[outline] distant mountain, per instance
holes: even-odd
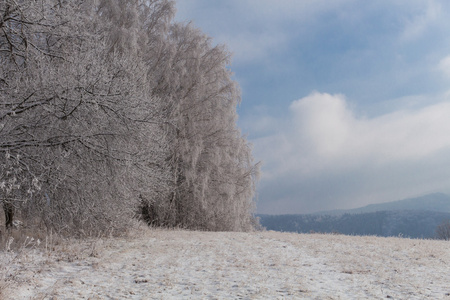
[[[450,219],[450,196],[440,193],[436,193],[420,197],[379,204],[374,204],[355,209],[326,211],[313,214],[303,215],[259,215],[261,225],[269,230],[295,232],[303,233],[314,232],[332,233],[337,232],[344,234],[353,235],[401,236],[415,238],[434,238],[436,227],[445,221]]]
[[[365,213],[381,211],[390,211],[411,210],[445,212],[450,213],[450,196],[442,193],[434,193],[419,197],[406,199],[397,201],[377,204],[373,204],[365,206],[360,208],[344,210],[321,211],[313,214],[317,215],[340,215],[348,213],[350,214],[361,213]]]

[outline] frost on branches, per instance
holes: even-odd
[[[254,193],[258,167],[254,164],[249,144],[236,126],[236,107],[240,100],[239,89],[228,70],[229,54],[223,46],[213,46],[209,37],[189,24],[180,24],[173,21],[175,9],[173,1],[163,0],[60,1],[56,0],[4,0],[0,4],[0,197],[4,207],[11,207],[24,221],[71,234],[89,234],[110,230],[117,233],[123,232],[134,218],[141,216],[150,224],[210,230],[249,230],[253,227]]]

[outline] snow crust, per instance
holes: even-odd
[[[23,249],[19,252],[0,252],[0,270],[3,278],[2,297],[6,299],[232,299],[450,299],[450,256],[449,243],[444,241],[333,235],[283,233],[270,231],[246,233],[222,232],[201,232],[152,229],[130,237],[78,242],[56,247],[55,252],[42,249]]]

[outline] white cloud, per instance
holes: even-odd
[[[255,140],[255,155],[264,162],[262,182],[263,193],[274,189],[282,182],[284,190],[291,190],[290,194],[282,195],[271,194],[272,198],[279,198],[295,207],[296,201],[313,210],[320,210],[320,199],[331,197],[336,202],[350,206],[356,206],[352,201],[360,203],[368,199],[374,202],[388,199],[392,200],[433,191],[446,191],[450,190],[449,172],[441,172],[436,169],[449,163],[450,149],[450,102],[446,101],[414,110],[401,110],[373,118],[368,118],[356,115],[344,96],[313,92],[308,96],[293,102],[290,107],[291,115],[277,133]],[[261,209],[264,209],[265,195],[262,195]]]
[[[439,65],[438,63],[438,68],[445,76],[450,77],[450,55],[447,56],[440,60]]]
[[[404,30],[402,34],[402,40],[407,41],[413,40],[422,36],[428,30],[431,25],[439,20],[442,16],[442,7],[440,3],[436,1],[431,0],[427,1],[420,1],[417,9],[423,13],[414,14],[412,18],[406,20]],[[407,5],[411,5],[409,2],[408,1]],[[414,7],[414,3],[412,6]]]
[[[297,153],[308,158],[306,159],[320,167],[340,165],[342,161],[350,159],[343,167],[365,165],[369,161],[375,164],[389,163],[393,161],[414,160],[424,158],[444,149],[450,149],[450,102],[444,102],[416,110],[397,111],[371,119],[356,116],[349,107],[344,95],[337,95],[323,94],[315,92],[304,98],[293,102],[290,107],[292,114],[290,129],[285,131],[283,135],[289,134],[285,138],[289,143],[288,149],[297,149],[293,154],[292,161],[298,160]],[[271,156],[268,160],[277,158]]]
[[[321,94],[316,92],[291,104],[290,109],[294,115],[293,126],[301,137],[301,142],[307,142],[318,156],[327,157],[337,155],[345,148],[345,142],[349,139],[350,127],[354,121],[350,111],[346,108],[345,98],[341,95],[337,95]]]

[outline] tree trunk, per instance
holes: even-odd
[[[5,214],[5,226],[7,229],[12,227],[13,225],[13,221],[14,209],[13,205],[5,200],[3,202],[3,207]]]

